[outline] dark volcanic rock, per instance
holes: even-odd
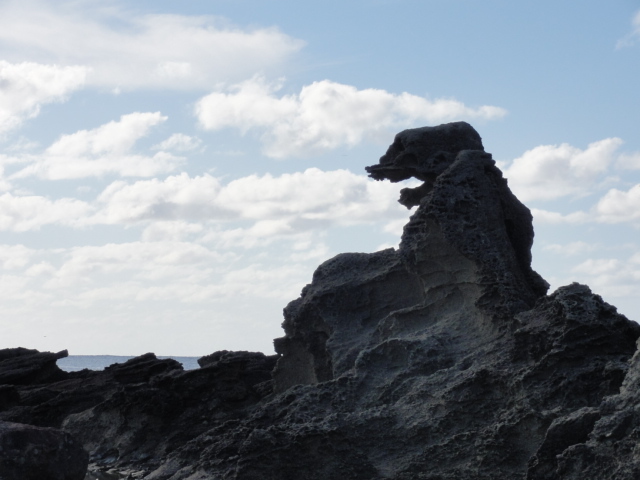
[[[88,454],[83,450],[82,446],[67,433],[51,428],[43,428],[20,424],[4,422],[0,422],[0,480],[83,480],[88,467]]]
[[[69,356],[66,350],[56,353],[44,352],[40,352],[23,348],[8,349],[0,350],[0,385],[13,385],[42,384],[64,379],[66,375],[56,364],[56,360]]]
[[[247,408],[259,401],[269,388],[264,383],[271,384],[271,372],[275,364],[275,356],[268,357],[261,353],[241,352],[223,352],[216,361],[205,362],[202,368],[185,372],[180,369],[162,373],[145,382],[134,384],[130,382],[115,391],[105,400],[94,407],[67,417],[62,427],[76,436],[92,454],[92,460],[118,464],[157,463],[171,452],[220,423],[243,417]],[[124,365],[109,367],[120,370]],[[137,361],[133,359],[126,363]]]
[[[286,307],[284,326],[286,337],[276,340],[276,352],[283,354],[275,373],[276,389],[282,391],[295,383],[312,383],[329,380],[352,368],[357,357],[370,348],[379,348],[387,340],[415,342],[420,335],[429,335],[434,325],[456,329],[468,323],[470,329],[480,328],[488,319],[497,328],[506,327],[514,315],[533,306],[536,300],[546,292],[548,284],[531,269],[532,217],[528,209],[514,197],[490,155],[484,152],[479,136],[467,123],[459,122],[438,127],[409,130],[400,133],[378,165],[368,168],[374,178],[405,179],[412,175],[426,181],[419,189],[422,195],[419,208],[405,227],[399,251],[391,249],[371,254],[342,254],[322,264],[314,274],[313,282],[303,290],[301,297]],[[453,150],[458,146],[465,148],[473,145],[477,150]]]
[[[242,479],[447,480],[637,479],[640,471],[636,445],[640,439],[640,356],[634,356],[640,329],[585,286],[573,283],[546,296],[548,285],[531,267],[532,223],[531,212],[514,197],[474,128],[463,122],[400,132],[378,164],[366,169],[374,179],[398,181],[414,177],[424,182],[418,188],[402,190],[400,202],[409,208],[418,207],[405,228],[399,248],[372,253],[341,254],[321,264],[299,297],[284,308],[284,337],[274,340],[278,357],[258,353],[221,351],[199,359],[200,370],[184,372],[177,363],[148,354],[99,372],[27,377],[0,385],[0,419],[65,428],[80,440],[95,462],[106,467],[143,469],[146,480]]]

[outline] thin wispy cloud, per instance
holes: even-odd
[[[616,49],[619,49],[636,45],[640,40],[640,9],[634,15],[631,20],[632,30],[626,35],[622,38],[617,41],[616,45]]]

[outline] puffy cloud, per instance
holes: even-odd
[[[640,226],[640,184],[636,184],[627,191],[620,190],[615,188],[607,191],[588,212],[578,211],[566,214],[534,208],[531,209],[535,221],[550,224],[578,224],[593,221],[593,222],[614,224],[619,223],[630,223]]]
[[[616,166],[620,169],[629,170],[640,170],[640,152],[634,152],[630,153],[624,153],[619,156]]]
[[[231,25],[225,20],[210,16],[191,16],[164,14],[154,15],[141,15],[134,10],[110,5],[104,6],[99,2],[69,2],[64,4],[30,0],[3,1],[0,7],[0,56],[11,57],[64,64],[78,64],[90,67],[92,71],[86,80],[89,84],[114,88],[156,87],[182,89],[205,89],[220,81],[237,81],[260,71],[268,71],[281,64],[302,48],[304,43],[286,35],[275,28],[242,29]]]
[[[180,133],[176,133],[160,143],[152,147],[157,150],[165,150],[183,152],[195,150],[201,146],[202,142],[199,138],[190,136]]]
[[[598,259],[591,258],[582,262],[572,269],[572,273],[577,276],[580,282],[588,284],[596,292],[606,297],[629,297],[637,299],[640,294],[640,254],[635,254],[628,258],[624,259],[620,258],[602,258]],[[633,316],[631,318],[638,321],[637,312],[635,309],[630,312]],[[633,302],[630,306],[635,306]]]
[[[42,105],[53,102],[62,101],[72,92],[83,86],[89,70],[85,67],[77,66],[69,66],[47,65],[27,62],[15,63],[0,60],[0,135],[20,125],[25,119],[32,118],[38,115]]]
[[[113,174],[124,176],[148,177],[173,170],[185,160],[162,150],[151,157],[132,153],[131,150],[139,139],[147,135],[151,128],[165,121],[167,117],[161,115],[160,112],[148,113],[135,112],[121,117],[119,121],[113,121],[91,130],[82,130],[72,134],[64,135],[39,155],[25,155],[15,158],[13,162],[28,163],[26,167],[14,174],[11,178],[22,178],[34,175],[44,179],[55,180],[80,178]]]
[[[513,192],[523,201],[538,200],[551,200],[565,196],[578,196],[588,194],[594,186],[603,181],[602,177],[616,158],[614,154],[623,142],[618,138],[609,138],[589,144],[586,150],[582,150],[565,143],[560,145],[544,145],[533,148],[514,160],[503,170]]]
[[[184,241],[188,236],[199,233],[203,231],[203,225],[196,223],[191,223],[179,220],[175,221],[157,221],[152,223],[142,232],[142,241]]]
[[[150,128],[162,122],[166,121],[167,117],[161,115],[160,112],[150,113],[135,112],[121,117],[119,122],[113,121],[92,130],[82,130],[70,135],[64,135],[47,149],[47,153],[54,156],[78,156],[90,154],[96,155],[107,154],[121,154],[130,150],[136,141],[147,134]]]
[[[638,222],[640,219],[640,183],[626,191],[622,191],[617,189],[610,189],[598,202],[595,207],[595,213],[598,221],[605,223]]]
[[[252,175],[232,181],[220,191],[218,200],[221,205],[227,205],[243,217],[248,219],[263,220],[295,217],[301,221],[318,222],[346,225],[368,222],[391,216],[396,212],[403,210],[397,201],[399,187],[387,182],[377,182],[346,170],[323,171],[314,167],[303,171],[274,177],[268,174],[263,176]]]
[[[53,200],[40,196],[15,196],[10,193],[0,194],[0,231],[19,231],[38,230],[42,225],[55,224],[74,226],[79,226],[92,212],[92,208],[88,203],[74,199],[66,198]]]
[[[5,191],[7,191],[11,190],[12,186],[10,182],[4,177],[4,167],[1,165],[7,160],[7,156],[0,155],[0,192]]]
[[[235,229],[236,234],[262,238],[276,235],[289,234],[336,225],[350,225],[373,222],[382,219],[392,220],[408,214],[397,202],[399,186],[386,182],[377,182],[345,170],[323,171],[316,168],[311,168],[304,171],[275,177],[269,174],[261,176],[253,175],[234,180],[224,185],[216,178],[207,174],[191,178],[185,173],[169,177],[162,181],[156,179],[140,181],[130,184],[123,181],[114,182],[97,198],[102,207],[92,221],[98,223],[125,223],[158,220],[235,221],[252,221],[252,227]],[[233,230],[222,234],[220,238],[236,235]]]
[[[617,42],[616,47],[618,49],[632,46],[636,44],[640,38],[640,10],[634,14],[631,21],[632,27],[632,31],[622,38]]]
[[[9,270],[20,269],[29,263],[34,253],[34,251],[22,245],[5,245],[0,245],[0,265],[4,271]]]
[[[116,181],[109,185],[98,197],[98,201],[103,207],[94,219],[95,223],[117,224],[149,220],[199,220],[221,218],[225,218],[225,214],[214,204],[221,186],[219,180],[208,174],[192,178],[185,173],[174,176],[170,176],[164,180],[155,179],[140,181],[130,184],[123,181]],[[230,217],[230,213],[226,213],[226,218]]]
[[[315,82],[302,88],[299,94],[276,96],[282,85],[269,85],[261,78],[256,77],[223,91],[216,91],[202,98],[196,105],[195,112],[202,126],[210,131],[232,126],[245,132],[251,129],[261,130],[265,153],[270,157],[277,158],[306,155],[313,152],[319,152],[343,146],[354,146],[366,138],[374,137],[421,122],[432,123],[464,119],[498,119],[507,113],[504,109],[492,106],[483,106],[473,109],[454,99],[438,99],[432,100],[407,93],[393,94],[384,90],[370,89],[359,90],[355,87],[326,80]]]

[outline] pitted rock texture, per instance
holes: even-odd
[[[289,304],[285,310],[285,337],[275,341],[276,351],[282,355],[274,374],[276,390],[281,391],[296,383],[315,383],[335,378],[353,367],[358,354],[387,340],[409,337],[413,341],[421,334],[430,334],[430,323],[461,325],[468,323],[472,329],[492,318],[497,328],[506,327],[514,315],[533,306],[536,300],[547,292],[548,285],[531,267],[531,247],[534,239],[531,212],[514,197],[491,156],[484,152],[479,135],[469,124],[458,122],[437,127],[409,130],[399,133],[380,163],[367,169],[375,179],[390,178],[395,181],[413,176],[425,182],[418,190],[423,194],[417,210],[405,227],[399,251],[391,249],[371,254],[342,254],[324,263],[315,273],[312,283],[303,290],[301,298]]]
[[[43,428],[27,425],[5,422],[0,422],[0,480],[83,480],[88,467],[88,454],[83,450],[82,446],[67,433],[51,428]]]
[[[146,355],[104,371],[62,375],[50,370],[44,382],[0,385],[0,419],[63,428],[80,440],[98,466],[142,470],[146,480],[300,480],[414,480],[591,480],[640,478],[637,444],[640,437],[640,357],[636,352],[640,326],[621,315],[586,286],[573,283],[547,295],[548,284],[531,268],[532,216],[514,196],[473,127],[461,122],[400,132],[378,164],[366,169],[374,179],[399,181],[414,177],[424,184],[401,192],[400,203],[417,209],[405,227],[399,249],[338,255],[319,266],[310,284],[284,309],[284,337],[274,340],[277,357],[245,352],[217,352],[200,359],[201,369],[184,373],[178,365]]]

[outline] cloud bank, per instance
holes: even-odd
[[[183,90],[199,90],[208,89],[217,82],[239,81],[261,71],[268,73],[282,65],[304,46],[304,42],[293,38],[272,27],[244,29],[232,25],[226,20],[211,16],[191,16],[170,14],[142,15],[135,10],[92,2],[85,3],[73,2],[68,3],[21,0],[1,2],[0,7],[0,56],[5,58],[63,65],[82,65],[88,73],[86,79],[87,84],[111,89],[164,88]]]
[[[304,156],[345,146],[355,146],[364,140],[389,135],[392,131],[425,122],[434,124],[461,119],[495,119],[503,117],[506,113],[504,109],[493,106],[469,107],[454,99],[438,99],[432,100],[407,93],[395,94],[379,89],[366,89],[360,90],[355,87],[326,80],[315,82],[304,87],[296,94],[277,96],[283,85],[267,83],[262,77],[256,77],[235,85],[224,91],[216,91],[197,101],[195,112],[202,127],[208,130],[217,130],[229,127],[237,129],[244,133],[252,129],[260,132],[264,154],[273,158]]]

